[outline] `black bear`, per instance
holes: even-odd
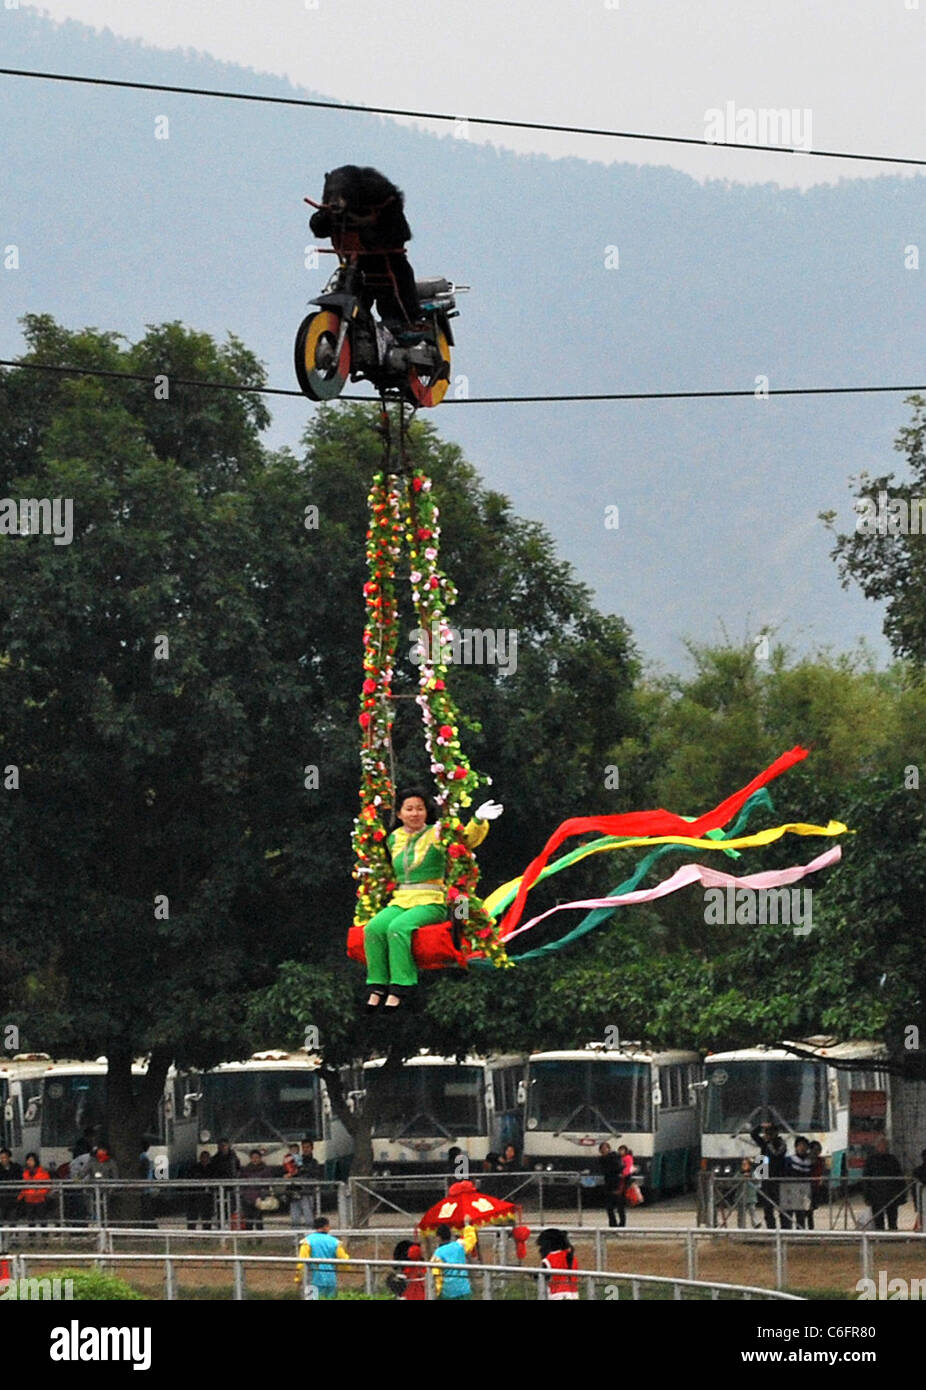
[[[375,299],[381,318],[411,324],[420,318],[421,311],[416,289],[414,273],[405,254],[404,245],[412,235],[404,213],[404,193],[375,168],[346,165],[326,173],[322,201],[325,206],[314,213],[309,222],[313,234],[332,238],[336,250],[341,251],[344,233],[355,232],[361,247],[362,267],[369,282],[364,298],[368,308]]]

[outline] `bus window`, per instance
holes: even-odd
[[[730,1061],[706,1068],[705,1077],[710,1083],[706,1089],[704,1132],[732,1135],[749,1132],[768,1120],[793,1133],[821,1132],[829,1129],[829,1110],[825,1064],[801,1061],[776,1060]]]
[[[624,1132],[648,1130],[651,1126],[651,1064],[598,1060],[566,1060],[536,1061],[531,1064],[528,1104],[528,1129],[558,1132]]]

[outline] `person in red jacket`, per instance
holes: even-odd
[[[400,1268],[398,1272],[387,1279],[387,1285],[398,1299],[406,1301],[424,1301],[426,1297],[426,1277],[423,1265],[405,1265],[404,1261],[422,1261],[424,1257],[421,1247],[417,1242],[402,1240],[396,1246],[392,1255]]]
[[[546,1298],[552,1301],[573,1301],[579,1299],[578,1278],[572,1271],[576,1268],[575,1252],[565,1232],[552,1228],[541,1232],[538,1238],[542,1268],[550,1272],[546,1276]]]
[[[26,1155],[23,1171],[23,1181],[31,1185],[19,1191],[17,1202],[22,1204],[22,1211],[28,1224],[32,1225],[37,1223],[48,1224],[47,1205],[51,1182],[49,1173],[40,1165],[38,1156],[34,1151]]]

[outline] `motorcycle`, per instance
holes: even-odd
[[[381,277],[364,270],[362,249],[357,241],[349,248],[342,243],[337,267],[320,294],[308,302],[319,307],[302,321],[295,339],[295,371],[301,391],[315,402],[339,396],[348,380],[368,379],[382,395],[397,395],[417,408],[436,406],[442,400],[450,384],[450,350],[454,342],[449,320],[458,316],[455,294],[470,288],[439,277],[415,282],[423,316],[419,327],[377,320],[368,304]]]

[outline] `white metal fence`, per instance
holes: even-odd
[[[23,1280],[38,1277],[29,1268],[47,1273],[49,1265],[71,1269],[88,1262],[98,1269],[114,1265],[120,1270],[159,1267],[163,1270],[163,1297],[171,1302],[185,1296],[178,1276],[186,1267],[201,1274],[204,1268],[233,1267],[233,1301],[247,1300],[247,1271],[282,1269],[281,1285],[285,1286],[285,1271],[294,1269],[294,1256],[229,1253],[210,1255],[108,1253],[100,1251],[59,1253],[19,1252],[10,1257],[10,1279]],[[630,1272],[578,1268],[565,1272],[577,1281],[582,1299],[598,1301],[656,1299],[689,1300],[754,1299],[802,1302],[799,1296],[754,1286],[637,1274]],[[503,1264],[468,1264],[442,1264],[439,1271],[445,1279],[449,1271],[464,1275],[470,1286],[469,1296],[495,1302],[547,1298],[550,1274],[536,1267]],[[362,1274],[365,1295],[391,1297],[380,1285],[398,1268],[394,1259],[367,1258],[344,1261],[329,1259],[299,1260],[299,1269],[289,1282],[298,1282],[301,1296],[312,1302],[322,1292],[313,1281],[313,1270],[322,1265],[336,1270],[342,1287],[347,1277]],[[402,1260],[401,1268],[423,1270],[425,1300],[436,1299],[435,1266],[425,1261]]]

